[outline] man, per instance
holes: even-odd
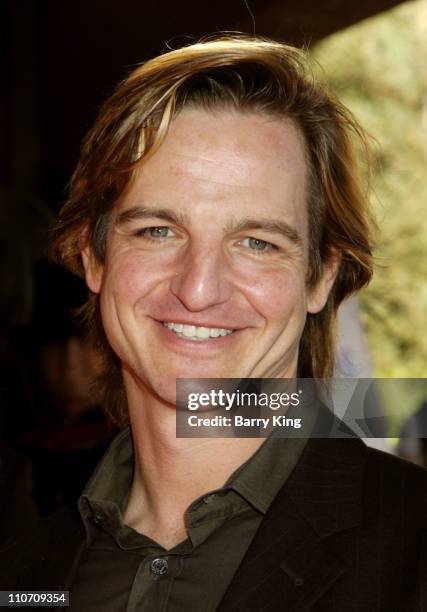
[[[77,509],[68,509],[47,520],[36,537],[24,539],[3,554],[1,589],[69,589],[72,610],[170,610],[403,611],[427,609],[426,582],[421,573],[425,558],[426,475],[423,471],[366,447],[358,440],[226,438],[176,438],[176,380],[182,378],[260,378],[327,377],[333,372],[333,322],[340,301],[367,283],[372,275],[372,221],[356,169],[351,139],[364,136],[347,110],[312,76],[304,53],[285,45],[256,39],[224,38],[169,52],[137,68],[107,101],[86,140],[71,184],[69,199],[60,215],[54,245],[57,259],[85,278],[91,294],[85,312],[86,320],[105,359],[104,391],[109,415],[123,428],[82,494]]]

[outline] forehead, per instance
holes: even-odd
[[[194,108],[184,108],[172,122],[166,136],[157,151],[144,162],[134,181],[130,184],[118,203],[118,210],[140,205],[157,207],[161,206],[190,207],[193,215],[202,214],[214,206],[218,215],[254,214],[257,210],[264,215],[287,215],[302,220],[306,214],[307,170],[304,140],[299,130],[291,120],[272,118],[260,113],[225,110],[210,111]]]

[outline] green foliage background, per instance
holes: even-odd
[[[374,279],[369,287],[359,295],[376,377],[425,377],[427,368],[427,152],[427,3],[423,0],[404,3],[396,8],[329,37],[314,47],[313,54],[323,68],[327,80],[373,138],[374,186],[373,204],[381,232]]]

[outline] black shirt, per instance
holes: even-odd
[[[305,439],[286,439],[268,438],[252,456],[234,472],[222,488],[208,493],[194,501],[186,511],[188,537],[169,550],[123,523],[122,517],[131,483],[134,464],[132,439],[128,427],[116,437],[85,489],[79,501],[79,509],[86,529],[87,543],[70,595],[71,609],[109,612],[130,611],[155,612],[196,611],[210,612],[216,609],[253,538],[269,506],[295,466],[306,443]]]

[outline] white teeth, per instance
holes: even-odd
[[[185,337],[190,337],[195,336],[195,332],[196,330],[195,326],[188,325],[184,325],[183,328],[182,332]],[[174,328],[173,331],[175,331]]]
[[[205,339],[209,338],[210,334],[210,332],[209,328],[203,327],[198,327],[196,330],[196,336],[199,338]]]
[[[169,322],[162,323],[169,329],[174,332],[179,336],[194,340],[202,340],[210,338],[215,338],[222,336],[230,335],[233,331],[233,330],[221,328],[214,328],[200,327]]]

